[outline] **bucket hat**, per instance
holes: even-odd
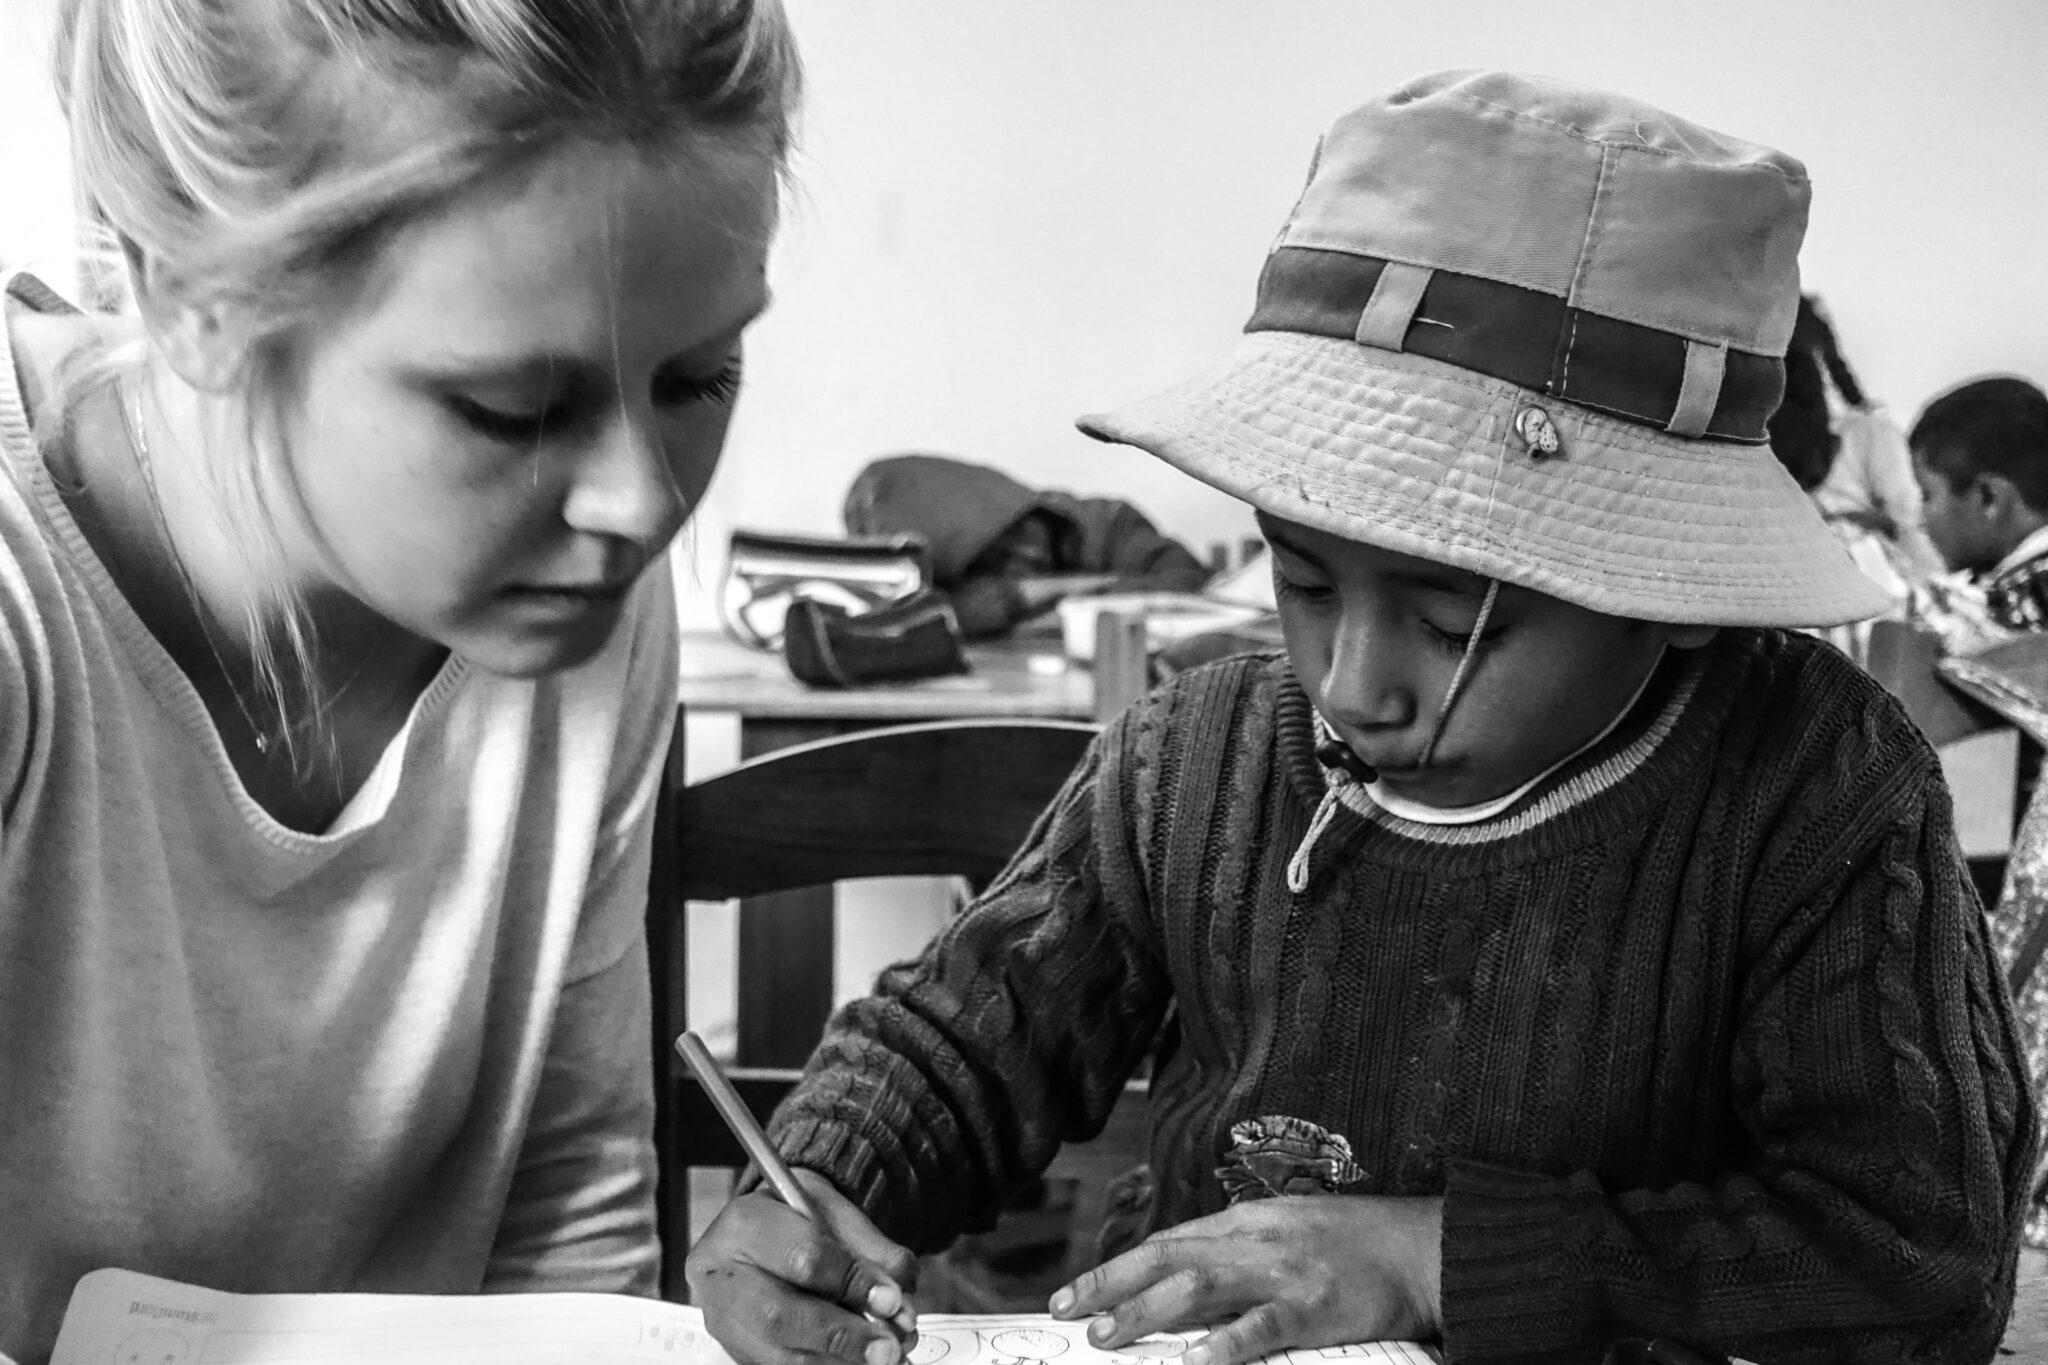
[[[1783,393],[1783,358],[1796,314],[1809,182],[1799,161],[1614,94],[1515,73],[1458,71],[1425,76],[1340,118],[1322,140],[1305,189],[1267,257],[1245,337],[1217,367],[1162,393],[1078,423],[1097,439],[1134,445],[1277,517],[1534,589],[1612,615],[1686,624],[1824,626],[1863,619],[1889,607],[1769,449],[1766,423]]]

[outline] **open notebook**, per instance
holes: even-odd
[[[462,1296],[360,1295],[235,1295],[111,1268],[93,1272],[79,1280],[63,1322],[50,1365],[579,1365],[732,1365],[691,1307],[620,1296],[589,1294]],[[1193,1335],[1160,1335],[1111,1353],[1087,1344],[1081,1323],[1057,1322],[1043,1315],[1005,1316],[925,1315],[910,1365],[1153,1365],[1181,1354]],[[1442,1358],[1429,1347],[1406,1343],[1372,1343],[1281,1353],[1277,1365],[1323,1365],[1327,1362],[1383,1362],[1422,1365]]]

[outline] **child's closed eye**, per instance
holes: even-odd
[[[1274,577],[1276,592],[1281,597],[1290,598],[1312,604],[1322,604],[1335,600],[1335,591],[1330,585],[1300,581],[1282,572],[1276,572]]]
[[[1482,647],[1496,642],[1505,631],[1505,627],[1498,625],[1492,626],[1476,636],[1470,631],[1461,632],[1442,628],[1424,619],[1422,625],[1430,637],[1451,653],[1462,654],[1476,644]]]

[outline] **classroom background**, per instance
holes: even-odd
[[[1901,421],[1954,380],[1995,369],[2048,380],[2048,78],[2048,6],[2037,0],[1718,0],[1661,11],[1624,0],[1444,0],[1423,4],[1295,0],[787,0],[810,79],[793,194],[772,270],[777,302],[750,335],[746,387],[722,469],[679,558],[686,616],[707,625],[727,532],[736,525],[836,533],[844,490],[866,460],[894,450],[932,450],[998,465],[1030,483],[1127,496],[1176,537],[1198,547],[1250,533],[1244,508],[1128,448],[1099,446],[1074,431],[1073,418],[1163,386],[1224,352],[1248,315],[1258,263],[1302,182],[1315,139],[1339,111],[1416,73],[1447,67],[1496,65],[1620,88],[1727,132],[1786,149],[1808,163],[1816,193],[1803,264],[1867,387]],[[42,61],[54,0],[0,0],[0,255],[65,277],[71,228],[62,129]]]
[[[1660,9],[1625,0],[1443,0],[1418,5],[1317,0],[786,0],[808,66],[809,88],[787,219],[771,268],[777,302],[748,338],[747,384],[719,477],[676,556],[686,626],[709,626],[727,535],[735,526],[837,533],[841,500],[856,470],[879,453],[924,449],[997,465],[1029,483],[1128,498],[1183,542],[1200,548],[1251,534],[1247,509],[1129,448],[1097,445],[1075,432],[1073,418],[1159,388],[1226,351],[1248,315],[1258,264],[1301,184],[1315,139],[1338,112],[1415,74],[1446,67],[1503,66],[1627,90],[1714,128],[1786,149],[1808,163],[1816,195],[1803,263],[1867,389],[1902,425],[1932,395],[1966,376],[2001,370],[2048,383],[2048,156],[2040,145],[2048,129],[2048,5],[2036,0],[1729,0]],[[55,0],[0,0],[0,257],[70,286],[72,228],[62,128],[43,62]],[[923,936],[943,902],[906,912],[901,935],[840,935],[841,994],[864,988],[877,966]],[[731,924],[709,909],[691,930],[707,966],[691,997],[712,1016],[725,1012],[717,964]],[[692,767],[729,761],[736,738],[692,725]]]

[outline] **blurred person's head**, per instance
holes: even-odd
[[[1842,354],[1836,333],[1821,301],[1816,295],[1806,293],[1801,295],[1789,349],[1809,353],[1825,371],[1826,380],[1842,403],[1853,408],[1867,407],[1869,403],[1860,382]]]
[[[1840,443],[1832,425],[1822,359],[1814,349],[1801,345],[1797,327],[1785,358],[1785,395],[1768,422],[1769,443],[1773,452],[1803,490],[1811,492],[1827,478]],[[1802,300],[1801,317],[1807,315],[1808,305]]]
[[[1924,501],[1923,520],[1927,533],[1950,568],[1974,572],[1994,567],[2036,530],[2048,524],[2048,396],[2030,382],[2010,375],[1968,381],[1931,401],[1913,423],[1908,439]]]

